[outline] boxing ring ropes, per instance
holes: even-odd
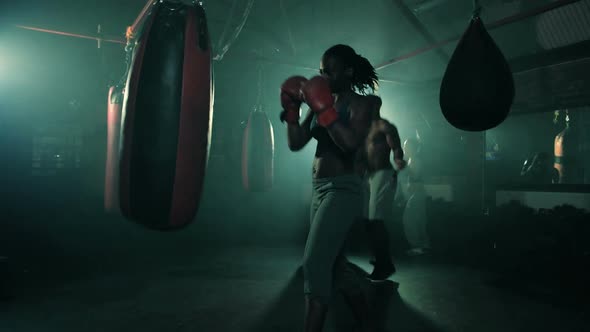
[[[417,56],[440,48],[461,38],[460,34],[438,42],[423,26],[404,3],[402,0],[391,0],[395,5],[400,8],[401,12],[412,25],[430,44],[426,46],[407,53],[400,56],[394,57],[376,66],[376,70],[381,70],[397,63],[413,58]],[[114,38],[103,38],[101,32],[101,25],[98,26],[98,36],[92,36],[28,26],[16,25],[16,27],[23,29],[66,36],[93,40],[97,41],[98,49],[103,42],[126,45],[126,51],[129,51],[136,34],[147,15],[151,6],[159,0],[149,0],[145,5],[135,20],[132,25],[128,26],[125,34],[126,40],[122,40]],[[486,24],[486,29],[491,30],[554,10],[555,9],[582,1],[580,0],[557,0],[557,1],[506,17],[490,23]],[[220,61],[228,50],[230,46],[237,38],[244,26],[251,10],[254,0],[249,0],[247,4],[240,23],[235,30],[231,39],[223,46],[218,48],[218,53],[213,58],[214,61]],[[286,65],[303,70],[317,71],[317,68],[291,63],[286,63],[257,54],[255,60],[276,64]],[[408,84],[394,80],[383,78],[380,81],[397,84]],[[227,21],[222,34],[222,39],[226,35],[231,18]],[[233,11],[237,0],[234,0],[232,7]],[[440,56],[449,57],[441,52]],[[202,1],[198,1],[199,5],[202,5]],[[223,44],[221,39],[219,45]]]

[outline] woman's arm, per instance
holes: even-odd
[[[328,127],[328,132],[336,145],[344,151],[355,151],[364,143],[371,123],[373,108],[373,103],[363,97],[358,103],[353,103],[353,107],[350,111],[349,125],[345,125],[339,121],[336,121],[332,126]]]
[[[305,147],[312,137],[310,128],[311,122],[313,118],[313,112],[309,109],[305,118],[302,123],[288,123],[287,128],[288,144],[290,151],[298,151]]]

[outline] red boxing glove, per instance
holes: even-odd
[[[338,114],[334,108],[335,100],[334,96],[333,96],[327,79],[321,76],[315,76],[305,83],[302,89],[303,99],[309,106],[313,112],[317,114],[317,118],[318,124],[324,127],[329,127],[338,120]]]
[[[300,116],[300,107],[303,100],[301,92],[301,89],[307,80],[304,76],[292,76],[285,81],[281,86],[281,95],[280,93],[281,104],[284,110],[280,116],[281,122],[294,123],[298,123]]]

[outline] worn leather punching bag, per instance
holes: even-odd
[[[243,136],[242,147],[242,183],[245,190],[252,192],[261,192],[270,190],[272,188],[274,176],[274,133],[272,124],[264,111],[256,110],[250,113]]]
[[[578,184],[583,183],[583,173],[579,153],[579,143],[578,136],[579,134],[576,129],[569,120],[569,115],[566,115],[566,126],[554,139],[554,167],[559,173],[559,178],[558,183],[563,184]]]
[[[211,46],[204,9],[198,4],[187,5],[176,1],[163,0],[155,3],[149,13],[135,49],[125,95],[120,174],[120,195],[121,211],[125,217],[151,229],[160,230],[180,229],[192,222],[196,215],[200,201],[209,152],[213,104],[213,91],[211,61]]]
[[[105,170],[104,205],[105,212],[113,213],[119,210],[118,180],[119,160],[120,135],[121,127],[121,117],[123,98],[123,86],[113,86],[109,88],[107,103],[107,150]]]
[[[456,128],[467,131],[484,131],[495,127],[502,123],[508,115],[514,99],[515,91],[513,76],[509,66],[501,51],[486,30],[480,17],[477,13],[471,20],[467,29],[460,40],[449,62],[441,83],[439,101],[442,113],[448,122]]]

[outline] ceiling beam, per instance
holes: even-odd
[[[241,34],[245,32],[250,32],[255,34],[264,40],[269,42],[274,48],[283,49],[290,49],[291,47],[289,43],[285,39],[278,35],[276,30],[266,28],[247,22],[242,29]],[[216,25],[223,26],[227,23],[225,21],[218,19],[208,19],[210,25]],[[230,24],[235,27],[239,23],[231,22]]]
[[[436,44],[437,40],[430,32],[421,21],[417,18],[412,10],[405,4],[403,0],[391,0],[394,5],[398,7],[401,13],[412,26],[428,43],[432,44]],[[448,63],[450,56],[440,48],[435,49],[436,53],[444,64]]]
[[[522,12],[485,25],[487,30],[491,30],[499,27],[526,19],[549,11],[581,1],[582,0],[557,0],[557,1]],[[460,39],[463,35],[457,35],[457,36],[433,43],[425,47],[416,50],[404,55],[396,57],[376,66],[377,71],[378,70],[385,68],[391,65],[414,57],[432,50],[436,50],[443,46]]]
[[[590,58],[590,40],[584,41],[551,50],[536,54],[523,56],[508,60],[513,73],[519,73],[540,68],[553,66],[586,58]]]
[[[318,68],[282,59],[277,59],[253,53],[239,53],[232,56],[237,56],[241,59],[247,61],[260,62],[277,65],[287,66],[296,69],[308,72],[312,75],[318,73]],[[418,88],[422,89],[426,87],[437,86],[440,82],[440,80],[432,80],[421,82],[404,81],[380,76],[379,78],[379,82],[412,88]]]

